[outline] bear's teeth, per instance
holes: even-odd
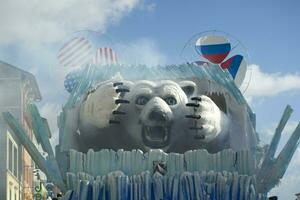
[[[203,93],[205,94],[204,95],[208,96],[217,95],[222,96],[220,95],[225,96],[226,92],[222,91],[207,91]]]

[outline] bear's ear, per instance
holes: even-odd
[[[191,97],[195,92],[196,94],[196,84],[194,82],[190,81],[181,81],[180,83],[179,81],[179,86],[180,86],[187,96],[187,97]]]

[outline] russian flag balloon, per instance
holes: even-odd
[[[227,69],[232,76],[236,84],[236,85],[240,86],[244,80],[247,69],[247,64],[243,56],[239,55],[235,55],[225,61],[226,62],[221,63],[221,67],[224,69]]]
[[[196,50],[205,58],[211,62],[215,64],[220,64],[226,57],[229,53],[231,49],[231,46],[227,38],[226,38],[222,36],[212,35],[207,35],[209,36],[204,36],[199,38],[196,43]]]

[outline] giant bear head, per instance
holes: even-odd
[[[128,99],[132,104],[126,108],[126,112],[130,115],[124,119],[125,124],[125,128],[132,140],[136,140],[137,143],[142,143],[147,148],[161,148],[167,150],[173,144],[184,137],[184,131],[181,129],[187,129],[187,124],[185,116],[186,112],[186,105],[188,102],[189,97],[191,97],[196,90],[196,84],[191,81],[183,81],[178,83],[168,80],[159,81],[155,82],[142,80],[131,85],[130,92],[127,96],[125,94],[124,98]]]

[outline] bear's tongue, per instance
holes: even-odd
[[[155,148],[159,148],[163,147],[167,145],[169,141],[169,128],[164,126],[144,126],[143,129],[143,136],[144,142],[147,146]]]

